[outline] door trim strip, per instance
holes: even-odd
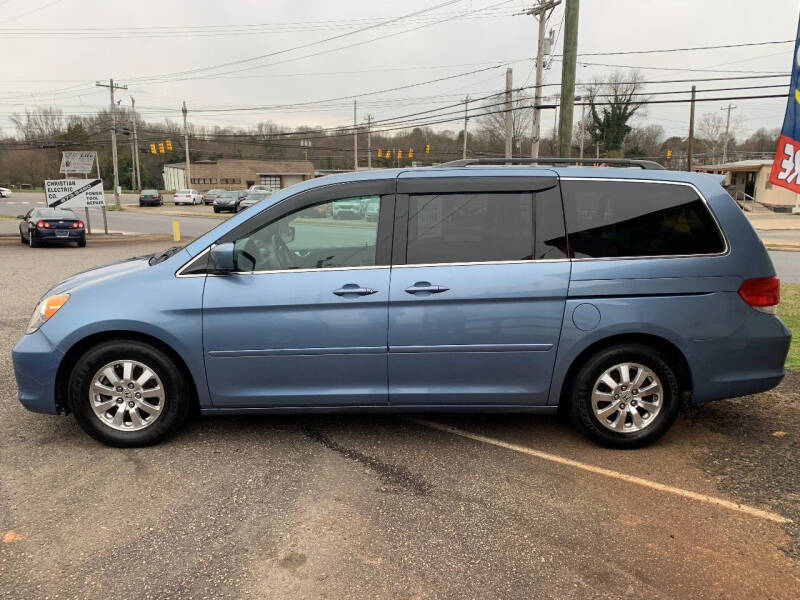
[[[306,356],[310,355],[353,354],[379,354],[386,353],[387,349],[384,345],[379,347],[341,347],[270,349],[221,350],[212,350],[208,351],[208,356],[212,358],[264,357],[267,356]]]
[[[548,351],[553,348],[553,344],[471,344],[467,345],[413,345],[403,346],[389,345],[389,353],[417,353],[440,352],[539,352]]]

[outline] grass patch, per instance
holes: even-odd
[[[106,210],[109,211],[124,211],[125,209],[120,204],[119,206],[115,204],[111,204],[106,206]]]
[[[797,338],[800,334],[800,284],[786,283],[781,283],[781,301],[778,309],[778,313],[780,317],[793,332],[793,338],[787,358],[786,363],[786,369],[800,370],[800,339]]]

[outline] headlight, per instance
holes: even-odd
[[[67,292],[47,297],[38,304],[32,316],[27,329],[26,334],[30,334],[36,331],[47,321],[66,303],[70,296]]]

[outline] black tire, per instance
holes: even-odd
[[[86,247],[86,240],[85,238],[77,242],[77,246],[80,248]]]
[[[152,445],[158,442],[181,425],[187,417],[190,401],[186,391],[189,387],[180,370],[169,356],[151,345],[135,340],[117,340],[101,343],[87,351],[77,362],[72,371],[68,385],[68,405],[81,428],[89,435],[106,445],[118,447],[136,447]],[[160,415],[151,425],[136,431],[119,431],[103,423],[90,407],[89,390],[93,376],[104,365],[115,360],[135,360],[147,365],[160,379],[165,391],[164,406]]]
[[[568,412],[574,425],[587,436],[602,445],[614,448],[636,448],[648,445],[660,438],[670,427],[678,416],[682,398],[674,368],[663,354],[648,346],[637,344],[624,344],[605,349],[588,359],[580,368],[568,394]],[[637,431],[627,432],[614,431],[603,425],[594,412],[591,398],[594,386],[600,376],[609,368],[622,363],[638,363],[650,369],[662,382],[661,409],[647,426]]]
[[[34,248],[38,246],[38,242],[34,239],[34,236],[32,232],[29,232],[28,243],[31,248]]]
[[[219,213],[220,211],[221,210],[217,207],[214,207],[213,209],[214,213]]]

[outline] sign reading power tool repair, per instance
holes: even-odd
[[[45,196],[47,205],[53,208],[57,207],[66,208],[97,207],[105,206],[102,179],[63,179],[59,180],[45,180]]]

